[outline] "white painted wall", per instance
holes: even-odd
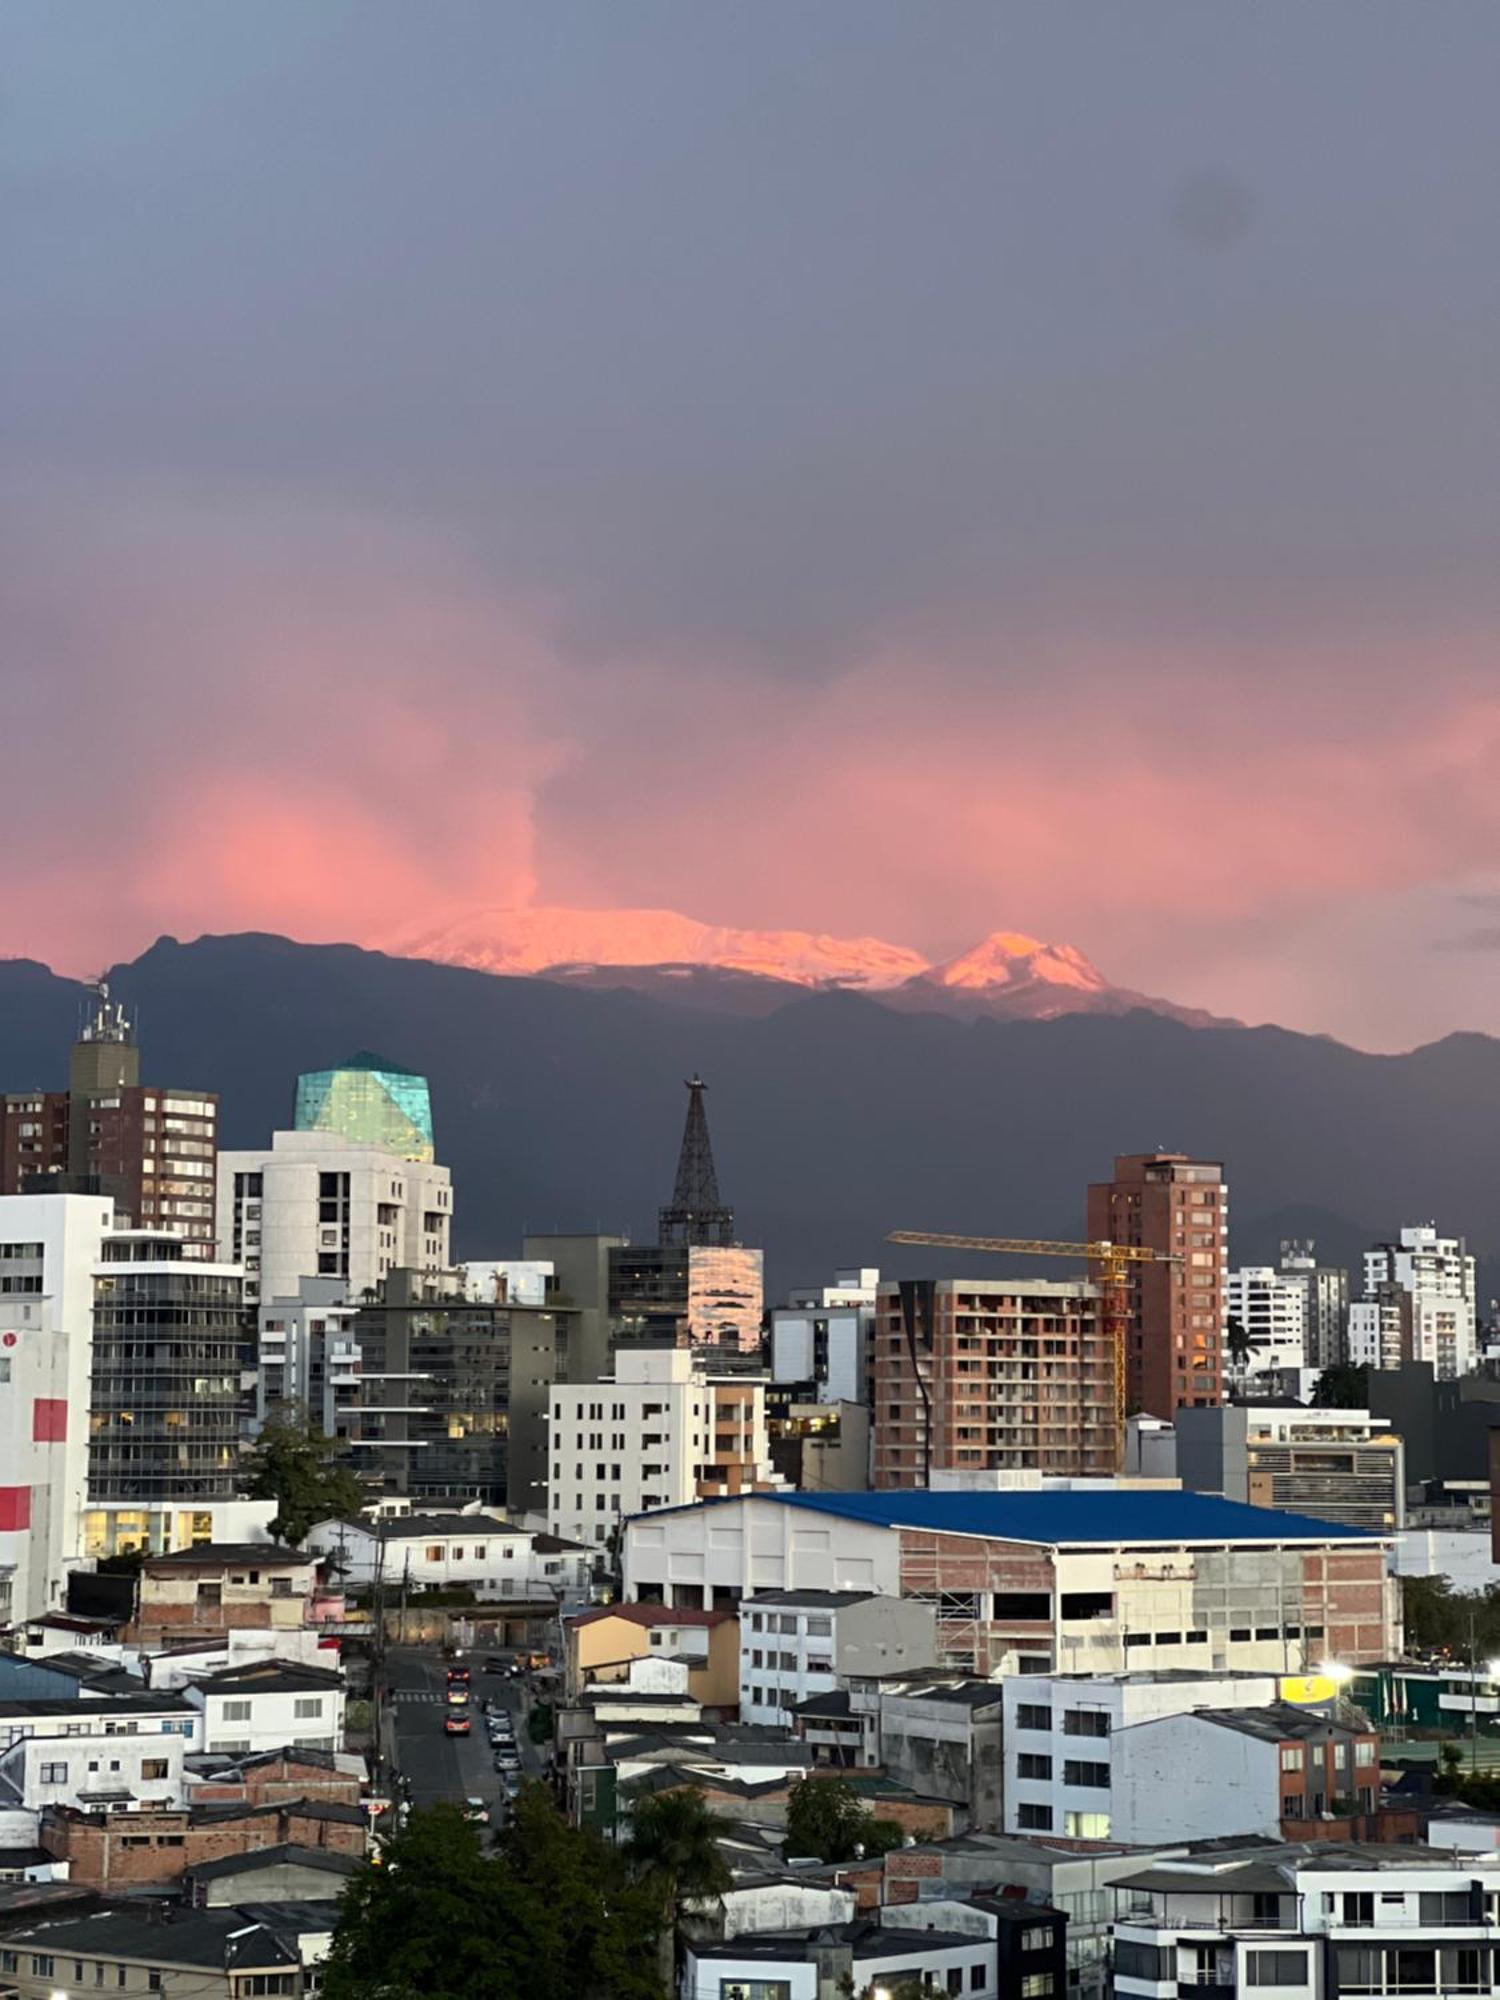
[[[1110,1838],[1133,1844],[1212,1838],[1233,1834],[1280,1836],[1279,1746],[1184,1714],[1124,1728],[1114,1743]]]
[[[661,1590],[664,1602],[712,1607],[714,1590],[730,1592],[735,1599],[771,1591],[802,1588],[872,1591],[892,1596],[900,1595],[900,1539],[898,1530],[782,1505],[770,1498],[758,1496],[690,1507],[628,1522],[623,1538],[624,1595],[629,1600]]]
[[[343,1742],[344,1698],[342,1686],[294,1691],[242,1689],[220,1693],[205,1687],[190,1687],[184,1692],[202,1710],[202,1749],[207,1753],[257,1753],[291,1746],[337,1751]]]

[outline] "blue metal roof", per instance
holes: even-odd
[[[742,1496],[889,1527],[902,1527],[1049,1545],[1080,1543],[1284,1542],[1373,1539],[1366,1530],[1285,1511],[1252,1506],[1211,1495],[1171,1490],[952,1492],[921,1490],[839,1493],[784,1492]]]

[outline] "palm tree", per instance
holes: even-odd
[[[1226,1324],[1225,1337],[1225,1348],[1235,1373],[1242,1383],[1250,1360],[1258,1343],[1239,1318],[1229,1317]]]
[[[728,1829],[728,1822],[708,1808],[703,1792],[695,1786],[640,1797],[632,1809],[630,1834],[626,1843],[626,1855],[637,1876],[654,1885],[663,1915],[659,1943],[664,1993],[670,1997],[675,1991],[676,1937],[684,1905],[721,1894],[731,1885],[731,1875],[716,1842]]]

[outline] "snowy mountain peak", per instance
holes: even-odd
[[[929,969],[923,977],[929,982],[949,988],[982,991],[1028,981],[1070,988],[1080,992],[1101,993],[1108,990],[1108,982],[1082,953],[1070,946],[1054,946],[1024,934],[998,931],[964,954]]]

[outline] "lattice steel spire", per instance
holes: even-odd
[[[696,1075],[685,1083],[690,1095],[672,1202],[659,1210],[659,1244],[664,1245],[731,1245],[734,1240],[734,1212],[721,1201],[703,1100],[707,1085]]]

